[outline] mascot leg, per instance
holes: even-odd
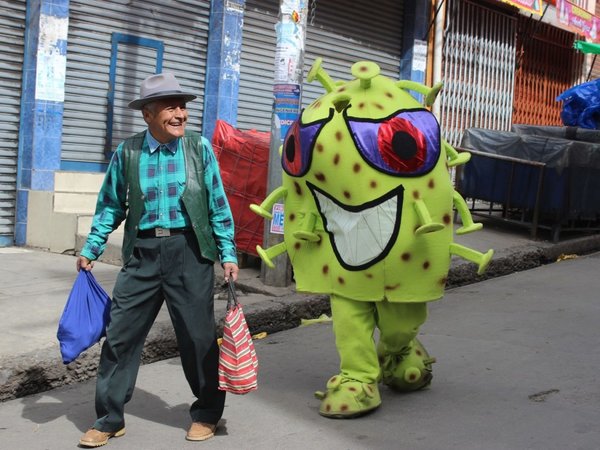
[[[381,402],[377,384],[380,377],[380,369],[373,335],[376,324],[376,313],[375,304],[371,302],[356,301],[333,295],[331,301],[333,328],[340,360],[341,373],[330,378],[327,384],[327,392],[316,392],[317,398],[321,399],[319,413],[325,417],[336,418],[350,418],[359,416],[369,412],[380,406]]]
[[[380,329],[380,339],[377,349],[381,366],[383,383],[398,391],[412,391],[424,388],[430,384],[432,377],[432,371],[431,366],[435,359],[431,358],[423,346],[416,337],[420,326],[425,322],[427,315],[427,303],[392,303],[384,301],[377,303],[378,328]]]

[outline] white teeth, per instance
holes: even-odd
[[[317,202],[317,206],[326,222],[326,229],[330,233],[334,250],[343,266],[350,270],[362,268],[373,264],[386,255],[397,234],[399,227],[398,202],[398,193],[391,192],[380,198],[379,204],[375,201],[369,202],[369,207],[347,207],[335,202],[322,192],[310,186]]]

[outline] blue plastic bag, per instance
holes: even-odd
[[[73,361],[83,352],[99,341],[103,337],[110,319],[110,310],[111,300],[108,294],[104,291],[90,271],[80,270],[71,291],[59,322],[57,337],[60,343],[60,347],[63,363],[68,364]]]

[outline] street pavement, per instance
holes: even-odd
[[[0,327],[2,334],[0,341],[0,402],[41,392],[95,377],[100,345],[94,346],[69,365],[62,365],[56,333],[59,319],[76,276],[74,256],[49,253],[32,248],[10,247],[0,249]],[[485,276],[477,276],[475,265],[457,258],[453,259],[447,283],[450,288],[533,268],[554,261],[562,254],[584,254],[600,250],[600,234],[571,235],[564,233],[565,238],[556,244],[543,239],[530,240],[527,230],[484,221],[484,230],[454,238],[457,242],[484,252],[491,248],[496,251]],[[310,319],[329,313],[329,305],[327,296],[296,293],[293,284],[284,288],[268,286],[262,283],[259,265],[248,265],[242,268],[237,285],[240,301],[253,334],[263,332],[270,334],[298,326],[303,319]],[[146,341],[142,362],[149,363],[177,356],[177,345],[166,307],[160,313]],[[92,272],[107,292],[111,293],[119,268],[109,264],[97,263]],[[216,284],[215,315],[220,326],[225,313],[226,293],[223,287],[221,269],[216,267],[217,280]]]
[[[127,435],[111,440],[106,448],[160,450],[201,448],[214,449],[296,449],[525,450],[597,450],[600,446],[600,396],[598,375],[600,368],[598,324],[600,320],[599,278],[600,253],[594,253],[448,290],[444,299],[431,304],[428,320],[421,330],[420,339],[437,360],[433,368],[434,377],[431,389],[404,395],[382,388],[383,405],[372,414],[354,420],[333,420],[318,416],[318,400],[312,397],[314,391],[323,389],[327,378],[339,369],[330,322],[317,323],[271,334],[255,342],[259,363],[259,389],[244,396],[228,395],[224,417],[214,439],[201,443],[186,442],[184,437],[189,421],[187,410],[192,399],[177,357],[141,367],[135,394],[126,409]],[[0,449],[74,449],[80,436],[94,420],[93,402],[94,384],[91,380],[0,403]]]

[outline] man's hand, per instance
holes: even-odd
[[[83,256],[79,256],[76,262],[76,267],[78,272],[82,269],[87,271],[91,271],[94,265],[94,262]]]
[[[233,282],[237,281],[239,270],[237,264],[229,262],[227,262],[223,264],[224,272],[224,278],[226,282],[229,282],[230,276]]]

